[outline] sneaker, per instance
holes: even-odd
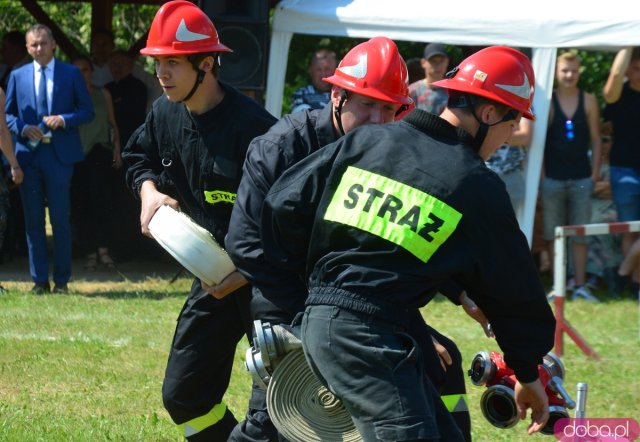
[[[583,286],[579,286],[581,287],[576,287],[573,293],[572,299],[574,300],[581,299],[586,301],[595,303],[599,302],[599,299],[592,294],[589,290],[589,289]]]

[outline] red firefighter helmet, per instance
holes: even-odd
[[[141,50],[140,54],[153,56],[168,55],[185,55],[197,53],[218,52],[233,52],[230,48],[220,43],[217,31],[210,19],[204,12],[191,2],[182,0],[176,0],[165,3],[157,12],[152,23],[149,33],[146,47]]]
[[[333,75],[322,79],[336,86],[352,92],[373,98],[409,106],[414,101],[409,97],[408,86],[408,73],[406,65],[393,41],[385,37],[375,37],[352,48],[340,62]]]
[[[433,85],[447,89],[484,97],[503,104],[522,113],[525,118],[536,120],[531,108],[534,94],[535,77],[530,60],[522,53],[509,47],[493,46],[481,50],[464,59],[457,68],[447,74],[447,78],[433,83]]]

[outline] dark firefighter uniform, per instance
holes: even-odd
[[[283,271],[266,260],[262,251],[260,235],[260,215],[264,199],[274,182],[288,169],[296,163],[322,147],[335,141],[338,137],[334,130],[332,120],[332,105],[328,104],[323,110],[305,110],[284,116],[265,134],[253,140],[248,150],[237,198],[231,218],[232,227],[226,238],[225,247],[237,268],[253,286],[252,311],[256,318],[276,324],[283,323],[290,323],[296,314],[304,310],[304,304],[307,294],[306,282],[294,273]]]
[[[126,176],[128,185],[137,197],[143,181],[152,180],[160,191],[177,196],[182,209],[200,225],[210,231],[219,245],[224,243],[248,145],[254,137],[262,134],[275,122],[275,118],[256,103],[230,86],[222,85],[225,91],[224,99],[214,108],[200,115],[192,115],[182,103],[171,103],[164,96],[156,100],[144,123],[132,136],[123,152],[123,158],[128,167]],[[224,441],[237,422],[222,400],[229,383],[236,346],[244,334],[251,340],[250,287],[245,286],[219,301],[201,289],[200,281],[196,279],[179,316],[163,383],[163,401],[173,420],[183,426],[185,435],[191,440]],[[253,389],[258,394],[251,396],[258,409],[264,398],[261,390]]]
[[[306,110],[285,116],[280,120],[265,134],[254,139],[249,147],[243,169],[243,177],[240,183],[230,223],[231,227],[225,241],[225,247],[237,268],[247,279],[252,286],[251,310],[253,318],[274,324],[291,323],[296,313],[303,311],[307,292],[306,285],[301,278],[294,274],[282,271],[265,260],[262,253],[259,226],[260,214],[264,199],[270,187],[284,171],[301,159],[336,139],[331,121],[330,104],[326,109],[313,111]],[[245,420],[240,424],[245,427],[258,416],[269,420],[265,402],[263,409],[250,409]],[[250,433],[249,429],[243,428],[243,433]]]
[[[266,133],[254,139],[249,147],[243,171],[243,175],[231,219],[232,228],[227,235],[225,247],[238,269],[253,286],[252,311],[254,318],[274,324],[291,322],[296,314],[303,311],[308,291],[306,282],[296,273],[281,269],[265,259],[260,236],[260,216],[264,199],[275,181],[289,168],[322,147],[336,141],[338,137],[332,123],[332,105],[328,104],[323,110],[306,110],[285,116]],[[418,326],[422,334],[419,343],[424,343],[425,358],[430,361],[425,368],[430,379],[437,386],[442,398],[467,440],[471,440],[469,414],[466,399],[465,377],[462,368],[462,357],[454,342],[429,326],[428,333]],[[453,362],[446,372],[442,368],[432,343],[431,335],[448,350]],[[449,283],[439,289],[457,305],[460,292],[459,286]],[[412,324],[424,323],[417,311]]]
[[[261,221],[265,257],[279,266],[308,275],[309,291],[302,326],[303,348],[313,370],[326,385],[343,400],[365,440],[462,440],[429,383],[421,379],[420,350],[415,344],[417,333],[408,327],[416,309],[424,305],[438,287],[451,278],[464,288],[488,317],[507,362],[522,383],[537,380],[537,365],[552,347],[555,324],[526,241],[519,228],[505,187],[498,176],[487,168],[473,146],[471,135],[424,111],[415,110],[399,123],[359,128],[290,168],[274,185],[266,198]],[[300,268],[300,263],[307,263],[308,269]]]

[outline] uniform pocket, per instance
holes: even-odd
[[[419,415],[415,416],[408,416],[399,418],[376,422],[374,424],[376,436],[380,441],[387,442],[393,442],[423,440],[438,440],[440,436],[434,417],[431,415]]]

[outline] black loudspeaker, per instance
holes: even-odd
[[[266,81],[266,69],[268,57],[268,48],[267,44],[269,35],[268,22],[269,0],[200,0],[200,7],[211,19],[217,29],[221,43],[231,48],[234,52],[221,54],[220,80],[242,90],[264,90]]]

